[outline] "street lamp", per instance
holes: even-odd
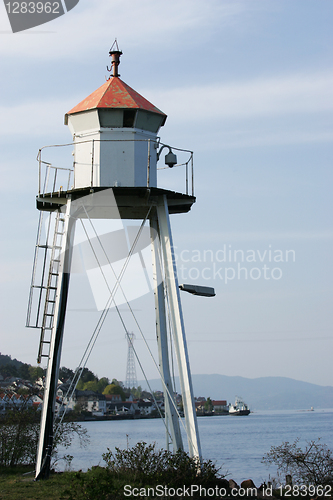
[[[208,297],[212,297],[216,295],[214,288],[196,285],[184,284],[180,284],[182,285],[179,285],[180,290],[196,295]]]

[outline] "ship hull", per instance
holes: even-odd
[[[229,412],[230,415],[239,416],[248,415],[250,414],[250,410],[246,409],[248,410],[241,410]]]

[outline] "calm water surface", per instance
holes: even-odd
[[[274,467],[268,469],[261,461],[264,454],[269,451],[271,446],[279,445],[285,441],[293,442],[296,438],[300,438],[300,446],[307,441],[319,438],[333,450],[333,409],[327,410],[303,411],[259,411],[248,416],[227,416],[199,417],[198,422],[203,458],[213,460],[217,465],[222,467],[222,472],[229,473],[228,478],[232,478],[238,483],[245,479],[252,478],[258,487],[262,481],[277,473]],[[76,470],[85,470],[94,465],[104,465],[102,454],[109,448],[113,451],[115,447],[126,448],[128,443],[130,448],[140,441],[151,443],[155,442],[158,448],[166,448],[165,428],[161,419],[152,419],[148,420],[133,420],[93,422],[86,422],[82,424],[88,431],[90,438],[90,444],[86,449],[82,448],[75,442],[67,452],[75,456],[71,467]],[[183,432],[184,443],[187,441]]]

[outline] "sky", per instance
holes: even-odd
[[[169,116],[159,134],[163,143],[194,152],[195,191],[196,201],[190,213],[170,216],[180,282],[215,287],[214,299],[181,294],[192,374],[220,374],[253,378],[272,376],[288,377],[324,386],[333,384],[332,353],[333,342],[332,325],[332,181],[333,35],[332,31],[333,5],[331,1],[285,0],[171,0],[167,2],[158,0],[83,0],[67,14],[39,27],[12,34],[4,5],[0,5],[0,111],[2,228],[0,285],[1,289],[1,352],[35,366],[39,340],[39,331],[25,328],[25,322],[38,220],[35,202],[38,186],[37,152],[41,146],[71,142],[71,135],[64,123],[64,114],[106,81],[109,49],[116,37],[123,54],[119,70],[122,79]],[[86,273],[72,274],[61,365],[76,368],[99,316]],[[87,365],[99,376],[125,380],[127,348],[124,330],[115,310],[111,308]],[[154,302],[152,292],[130,302],[152,353],[156,357]],[[125,306],[120,305],[127,328],[136,334],[135,347],[148,379],[158,378],[155,366]],[[184,190],[184,177],[181,168],[161,171],[159,182],[168,189]],[[61,160],[66,167],[72,162],[70,153]],[[144,379],[137,363],[137,378]]]

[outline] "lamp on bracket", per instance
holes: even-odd
[[[157,161],[159,160],[161,153],[164,148],[168,148],[169,150],[169,154],[168,152],[165,156],[165,164],[169,166],[171,168],[175,165],[177,164],[177,158],[176,154],[173,153],[171,147],[167,145],[163,145],[157,153]]]

